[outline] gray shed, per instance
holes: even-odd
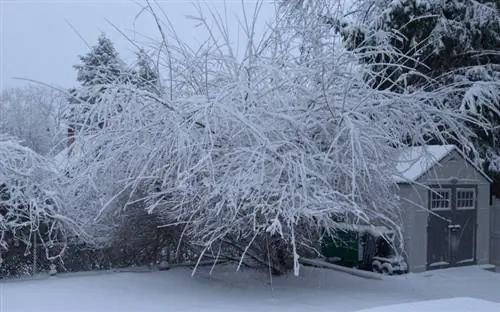
[[[461,155],[454,145],[435,146],[430,145],[423,147],[412,147],[403,150],[400,155],[398,165],[399,174],[398,179],[400,204],[403,209],[404,224],[403,228],[406,251],[406,256],[410,272],[418,272],[433,269],[475,264],[484,264],[489,263],[490,221],[490,189],[491,179]]]

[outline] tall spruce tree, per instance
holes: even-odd
[[[156,66],[149,55],[142,49],[137,53],[136,69],[135,76],[135,84],[141,89],[147,90],[158,94],[160,92],[159,75]]]
[[[125,63],[122,61],[111,40],[102,33],[98,38],[96,45],[92,47],[88,53],[79,57],[80,63],[73,66],[77,71],[77,80],[81,86],[70,90],[70,110],[68,118],[72,128],[81,129],[83,125],[87,125],[97,124],[101,129],[103,126],[103,121],[95,120],[96,116],[90,118],[87,114],[91,109],[93,105],[100,103],[103,95],[111,84],[126,83],[130,78],[130,74],[126,69]],[[119,107],[111,109],[111,111],[119,110]]]
[[[83,87],[109,84],[124,78],[125,66],[124,62],[120,59],[119,55],[110,39],[106,37],[103,32],[98,38],[97,44],[86,54],[80,57],[80,64],[75,65],[74,67],[77,71],[77,80],[81,85]]]
[[[500,108],[500,1],[494,0],[360,0],[357,6],[358,18],[352,21],[335,24],[341,33],[347,48],[353,51],[373,51],[370,55],[361,59],[362,62],[372,67],[372,75],[366,79],[374,88],[385,89],[402,92],[414,86],[426,86],[430,88],[454,84],[458,91],[449,99],[457,108],[469,110],[472,114],[479,114],[491,121],[496,125],[500,125],[500,118],[497,112],[485,108],[486,102]],[[496,176],[500,171],[500,131],[496,130],[473,129],[477,136],[476,147],[481,151],[484,162],[484,169]],[[384,49],[375,47],[388,47],[401,53],[401,58],[391,59]],[[395,63],[406,65],[406,69],[400,66],[390,66]]]

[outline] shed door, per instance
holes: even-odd
[[[452,186],[436,189],[429,191],[429,205],[430,211],[428,223],[428,239],[427,262],[429,269],[472,264],[475,262],[475,235],[476,213],[476,187],[471,187]]]
[[[476,188],[456,188],[454,191],[455,202],[452,217],[451,240],[452,263],[455,265],[462,265],[473,264],[475,261],[475,251],[476,205]]]

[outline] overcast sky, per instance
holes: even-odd
[[[144,40],[143,34],[154,38],[159,38],[152,16],[145,14],[135,19],[145,1],[139,0],[56,0],[0,0],[0,89],[24,85],[28,82],[15,80],[14,77],[21,77],[65,87],[75,86],[76,73],[72,66],[78,62],[78,56],[88,51],[85,41],[93,45],[100,33],[104,32],[112,40],[123,59],[129,61],[133,60],[135,48],[105,20],[107,19],[135,40]],[[195,28],[196,22],[185,17],[189,15],[196,15],[193,1],[171,0],[173,1],[157,1],[163,8],[182,37],[193,44],[202,39],[203,33],[199,28]],[[227,0],[230,20],[234,28],[238,28],[235,15],[241,16],[241,0],[235,1]],[[259,22],[262,28],[273,14],[274,8],[271,3],[266,3],[262,9]],[[220,10],[224,7],[223,1],[215,0],[203,1]],[[256,0],[244,0],[245,4],[253,8]]]

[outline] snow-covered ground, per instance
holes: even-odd
[[[419,302],[399,304],[385,306],[361,310],[357,312],[437,312],[469,312],[474,311],[485,312],[493,312],[500,311],[500,304],[493,302],[480,299],[466,297],[460,298],[453,298],[430,300]]]
[[[299,277],[288,276],[270,279],[267,273],[246,269],[236,273],[232,267],[221,266],[215,269],[211,277],[208,273],[209,268],[201,268],[193,278],[189,269],[178,268],[162,272],[138,272],[97,274],[93,273],[61,274],[54,278],[4,282],[0,284],[0,311],[5,312],[69,312],[101,312],[117,311],[121,312],[192,311],[328,311],[352,311],[389,305],[445,298],[457,298],[447,302],[435,301],[412,304],[415,309],[398,306],[372,312],[413,311],[432,311],[431,306],[481,307],[472,310],[484,312],[500,311],[500,290],[500,274],[476,268],[451,269],[396,277],[387,277],[382,280],[367,279],[327,269],[303,268]],[[491,301],[486,302],[456,297],[470,297]]]

